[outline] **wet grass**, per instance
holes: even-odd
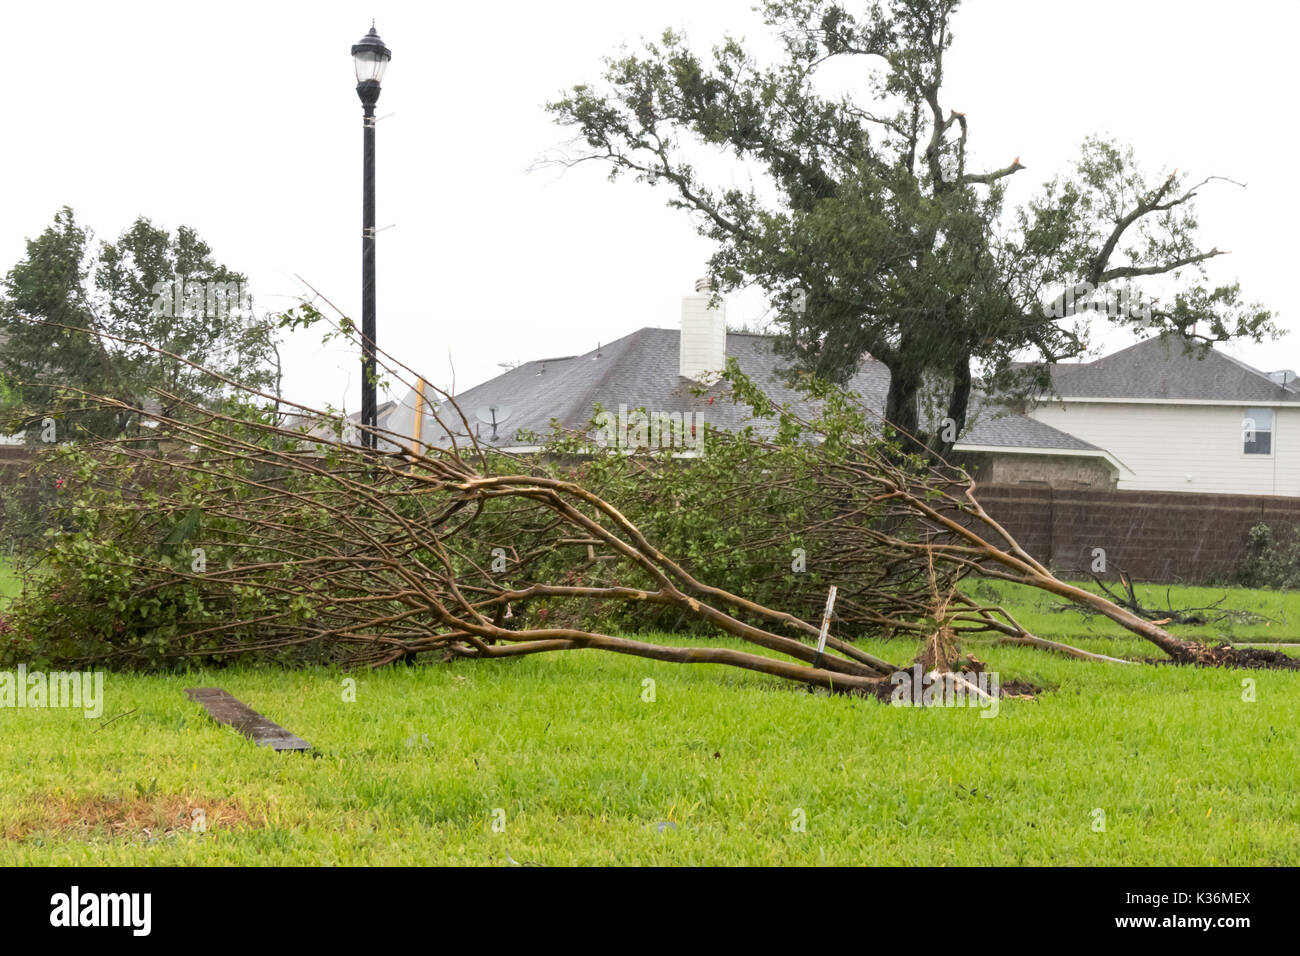
[[[21,589],[21,578],[13,569],[11,563],[0,554],[0,606],[4,605],[7,600],[18,594]]]
[[[1029,649],[981,645],[973,649],[1004,677],[1027,679],[1045,689],[1037,700],[1007,700],[991,720],[978,709],[893,707],[869,700],[809,693],[763,676],[710,665],[684,666],[597,652],[575,652],[496,662],[435,664],[357,674],[354,703],[342,672],[233,669],[176,676],[108,676],[99,720],[66,710],[0,709],[0,863],[13,864],[878,864],[1300,864],[1294,782],[1300,772],[1300,674],[1084,663]],[[316,745],[316,755],[268,752],[209,719],[182,689],[218,685]],[[1137,641],[1089,634],[1080,640],[1145,655]],[[902,664],[914,647],[897,642],[869,648]]]
[[[1199,612],[1208,619],[1204,624],[1162,624],[1175,636],[1216,644],[1222,642],[1300,642],[1300,592],[1220,587],[1194,587],[1181,585],[1135,584],[1135,593],[1142,606],[1158,610],[1218,607]],[[983,603],[999,603],[1006,607],[1026,629],[1035,634],[1115,656],[1161,656],[1155,648],[1132,638],[1128,631],[1100,615],[1085,615],[1070,604],[1037,589],[1004,582],[968,581],[963,590]],[[1100,594],[1101,590],[1094,582],[1073,581],[1075,585]],[[1263,620],[1248,622],[1243,615],[1259,615]],[[1118,593],[1124,593],[1117,585],[1111,588]]]

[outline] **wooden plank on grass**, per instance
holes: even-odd
[[[253,741],[259,746],[268,746],[277,751],[305,751],[311,749],[311,744],[271,721],[220,688],[189,688],[184,690],[188,697],[203,706],[215,721],[232,727]]]

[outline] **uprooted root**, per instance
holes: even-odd
[[[1300,659],[1278,651],[1256,648],[1240,648],[1224,643],[1212,646],[1197,642],[1185,642],[1184,646],[1171,653],[1169,660],[1149,659],[1148,663],[1166,664],[1170,663],[1195,666],[1252,669],[1300,670]]]

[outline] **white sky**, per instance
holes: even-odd
[[[378,280],[378,343],[439,385],[450,384],[452,357],[459,391],[498,373],[497,363],[582,352],[644,326],[673,326],[710,250],[682,212],[664,208],[665,194],[625,179],[611,185],[598,167],[528,172],[537,158],[569,137],[541,108],[569,85],[599,78],[601,57],[671,25],[705,47],[727,32],[759,38],[765,33],[748,0],[656,0],[635,5],[595,0],[506,0],[496,3],[44,3],[4,5],[9,110],[0,164],[0,269],[7,270],[65,203],[103,238],[113,237],[141,213],[168,227],[193,225],[225,263],[248,274],[258,307],[287,307],[301,290],[297,273],[359,320],[361,123],[349,50],[376,18],[378,31],[394,52],[379,106],[378,149],[378,225]],[[1213,264],[1213,279],[1241,278],[1246,296],[1273,307],[1288,331],[1298,324],[1291,296],[1297,215],[1295,105],[1300,10],[1298,0],[971,0],[957,18],[943,105],[968,113],[976,157],[992,168],[1022,158],[1008,202],[1027,201],[1039,182],[1066,168],[1086,134],[1103,132],[1133,144],[1148,167],[1227,175],[1249,186],[1208,188],[1200,205],[1204,243],[1233,251]],[[358,407],[359,361],[311,333],[302,333],[286,348],[288,398]],[[1230,346],[1228,352],[1266,370],[1300,367],[1297,337],[1291,333],[1277,343]],[[728,303],[731,322],[754,322],[766,309],[761,296],[750,293]],[[1119,347],[1132,339],[1112,333],[1104,344]]]

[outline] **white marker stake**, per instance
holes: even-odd
[[[819,667],[821,663],[832,617],[833,609],[837,592],[837,587],[832,585],[829,590],[827,603],[825,609],[817,646],[817,655],[813,667]]]

